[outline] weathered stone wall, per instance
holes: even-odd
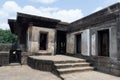
[[[117,58],[101,57],[87,57],[86,59],[93,64],[91,65],[94,66],[96,70],[106,73],[118,76],[120,76],[120,61],[118,60],[117,59]]]
[[[117,37],[117,56],[119,61],[120,59],[120,15],[117,19],[117,23],[116,21],[117,25],[117,31],[116,29]]]
[[[28,52],[40,53],[44,53],[42,54],[47,53],[54,54],[55,50],[55,36],[56,30],[54,29],[40,27],[34,26],[32,26],[32,29],[28,29],[28,35],[29,33],[28,38]],[[39,50],[39,44],[40,40],[39,42],[40,32],[44,32],[48,33],[48,39],[47,46],[47,50]]]
[[[75,53],[74,48],[75,50],[75,38],[74,34],[70,33],[68,34],[67,35],[67,44],[66,48],[67,46],[66,50],[67,48],[67,53],[74,54]]]
[[[4,44],[0,43],[0,51],[9,51],[11,49],[12,45],[13,44]]]
[[[5,66],[9,64],[9,52],[0,52],[0,66]]]
[[[0,66],[7,66],[11,63],[9,61],[10,53],[9,52],[0,52]],[[32,53],[25,52],[21,52],[21,63],[22,65],[26,65],[27,63],[28,56],[32,55]]]
[[[93,56],[98,56],[98,31],[104,30],[107,29],[109,30],[109,51],[110,57],[115,58],[117,58],[117,44],[116,31],[116,24],[114,20],[112,21],[111,21],[98,25],[94,26],[94,28],[91,28],[90,30],[90,34],[91,36],[90,37],[91,41],[90,39],[91,49],[91,53],[89,53]]]
[[[91,63],[91,67],[92,66],[96,69],[94,70],[100,71],[104,73],[111,74],[112,75],[119,76],[120,78],[120,60],[116,59],[118,58],[114,58],[99,56],[86,56],[74,54],[66,54],[69,56],[80,58],[86,59],[88,63],[89,61]]]
[[[22,65],[26,65],[27,64],[27,60],[29,56],[34,55],[32,53],[28,52],[22,52],[21,55],[21,63]]]
[[[75,49],[76,49],[75,46],[75,34],[81,33],[82,35],[82,49],[83,47],[82,52],[82,58],[84,55],[84,58],[88,60],[88,61],[92,63],[92,64],[96,69],[97,70],[101,71],[105,73],[108,73],[113,75],[120,76],[120,53],[119,55],[120,51],[120,39],[119,41],[120,35],[120,17],[117,21],[117,25],[116,22],[116,20],[107,21],[103,23],[92,26],[92,28],[89,28],[89,29],[88,33],[86,30],[88,29],[79,31],[78,31],[70,33],[69,34],[68,39],[68,53],[73,52],[75,53],[76,52]],[[98,31],[105,30],[108,29],[109,31],[109,55],[111,56],[107,57],[98,56]],[[77,56],[75,54],[75,57],[79,57],[81,58],[81,56],[77,54]],[[86,53],[87,51],[85,50],[89,50],[88,55]],[[72,38],[71,37],[71,35],[74,36],[73,39]],[[86,46],[86,45],[90,47],[88,49]],[[72,39],[70,42],[69,39],[70,39]],[[69,45],[71,43],[72,42],[72,44],[72,45]],[[69,51],[70,49],[71,49],[73,50]],[[74,47],[72,47],[73,44]]]
[[[82,52],[81,54],[87,56],[91,55],[90,54],[90,34],[89,29],[85,29],[87,30],[83,30],[82,35],[82,41],[81,39],[82,46],[82,50],[81,48]]]
[[[77,34],[81,34],[81,54],[84,55],[89,56],[90,47],[89,42],[90,41],[89,36],[90,36],[89,33],[89,29],[84,30],[71,33],[68,33],[67,36],[67,53],[70,53],[75,54],[76,52],[76,36]]]
[[[56,66],[55,66],[53,61],[46,60],[42,60],[31,58],[33,57],[28,57],[27,63],[31,68],[44,71],[48,71],[51,72],[57,76],[62,79],[62,78],[56,68]]]
[[[12,46],[11,44],[0,44],[0,66],[5,66],[9,64],[9,52]]]

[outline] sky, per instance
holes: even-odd
[[[46,17],[57,19],[58,19],[65,22],[69,22],[69,23],[74,21],[91,14],[102,9],[118,2],[120,2],[120,0],[0,0],[0,28],[3,29],[9,29],[8,20],[9,19],[16,19],[17,13],[18,12],[34,15]]]

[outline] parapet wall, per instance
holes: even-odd
[[[10,51],[10,50],[12,46],[12,44],[4,44],[0,43],[0,51]]]

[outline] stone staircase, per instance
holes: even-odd
[[[84,59],[72,57],[71,56],[59,55],[51,56],[45,55],[43,56],[29,56],[27,61],[28,65],[34,69],[45,71],[47,71],[51,72],[60,78],[62,79],[60,80],[64,80],[64,75],[65,77],[67,73],[68,74],[80,72],[88,71],[92,71],[94,68],[90,66],[90,63],[86,62],[86,60]]]
[[[73,60],[69,61],[58,61],[54,62],[58,72],[61,74],[59,75],[66,74],[76,72],[80,72],[93,70],[95,68],[91,67],[90,68],[90,63],[86,62],[86,60],[82,59],[81,60],[73,61],[75,60],[71,61]]]

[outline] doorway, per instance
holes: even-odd
[[[64,31],[57,31],[57,45],[56,54],[65,54],[66,52],[66,32]]]
[[[9,63],[21,63],[21,50],[10,50],[9,59]]]
[[[98,56],[104,56],[109,57],[109,29],[105,29],[107,30],[98,31]]]
[[[77,54],[81,53],[81,34],[77,34],[76,37],[76,53],[79,53]]]
[[[40,40],[39,44],[40,42],[39,46],[39,50],[46,50],[47,48],[47,34],[49,33],[41,32],[40,35],[40,39],[38,40]]]

